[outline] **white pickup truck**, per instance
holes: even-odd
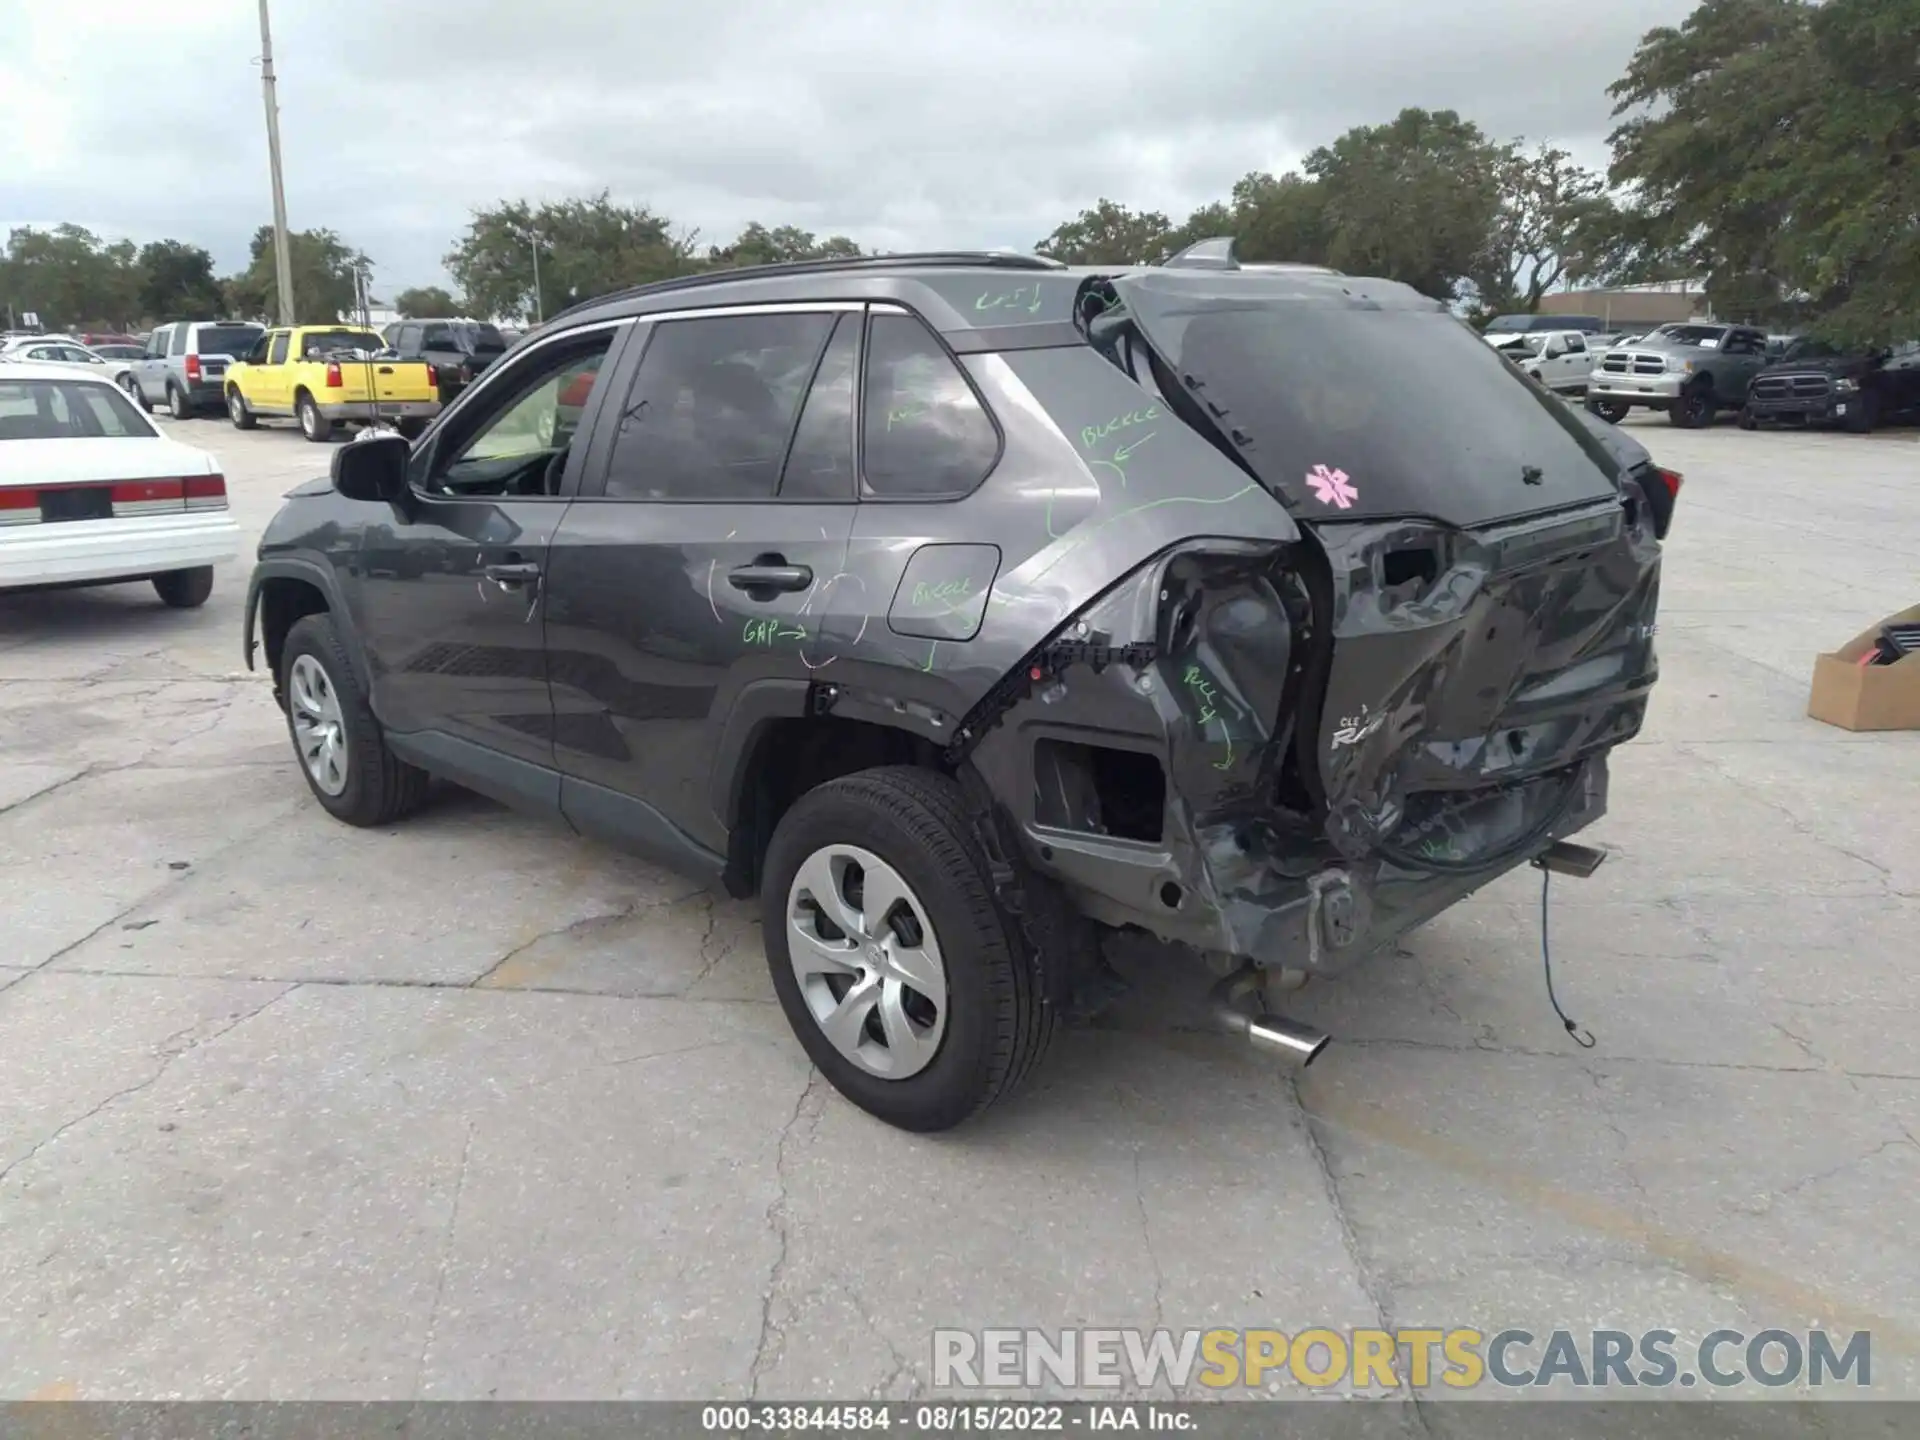
[[[1527,374],[1555,392],[1579,394],[1585,392],[1598,350],[1589,346],[1588,337],[1575,330],[1553,331],[1548,330],[1514,334],[1489,334],[1484,338],[1498,351],[1512,360]]]

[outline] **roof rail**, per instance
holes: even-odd
[[[619,289],[578,303],[549,318],[549,322],[618,300],[751,279],[848,271],[931,266],[999,268],[1029,271],[1056,271],[1068,268],[1060,261],[1038,255],[989,251],[931,251],[849,257],[838,257],[708,270]]]

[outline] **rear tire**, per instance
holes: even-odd
[[[194,410],[184,391],[169,382],[167,389],[167,400],[169,413],[173,419],[183,421],[193,417]]]
[[[303,435],[310,441],[316,443],[325,443],[331,439],[333,422],[318,411],[317,404],[309,393],[302,391],[296,405],[296,415]]]
[[[228,390],[228,411],[231,422],[236,429],[247,430],[255,428],[257,419],[248,408],[242,395],[237,387]]]
[[[1036,1066],[1056,1031],[1057,1010],[1043,1001],[1039,977],[1019,927],[1002,912],[984,853],[955,781],[932,771],[888,766],[833,780],[803,795],[779,822],[767,853],[761,891],[766,955],[775,991],[792,1028],[815,1065],[849,1101],[889,1124],[921,1134],[950,1129],[1016,1089]],[[818,924],[807,898],[822,877],[851,878],[850,850],[871,856],[898,878],[905,899],[869,922],[861,912],[866,882],[837,896],[891,955],[899,942],[909,955],[932,953],[943,991],[936,1006],[914,989],[886,991],[874,950],[847,933],[845,990],[822,991],[835,978],[829,966],[803,981],[795,966],[796,946],[803,967],[838,941],[823,930],[812,931],[821,943],[809,947],[802,927]],[[829,1035],[813,1006],[820,1003],[837,1015],[853,992],[873,982],[875,997],[891,993],[903,1008],[919,993],[919,1019],[939,1028],[933,1053],[897,1079],[878,1072],[897,1052],[912,1057],[912,1045],[895,1046],[885,1026],[887,1000],[870,1001],[852,1052],[878,1056],[863,1065]],[[910,916],[918,948],[888,928],[888,917]]]
[[[200,607],[210,597],[215,572],[210,565],[168,572],[152,577],[152,583],[160,600],[170,608],[189,609]]]
[[[282,650],[280,682],[296,759],[314,797],[335,818],[359,827],[384,826],[416,810],[425,798],[429,774],[396,758],[390,751],[328,613],[303,616],[291,627]],[[345,770],[337,791],[321,781],[305,746],[314,738],[314,721],[336,725]],[[295,695],[296,667],[302,693]]]

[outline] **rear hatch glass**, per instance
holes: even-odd
[[[453,327],[463,344],[463,348],[471,353],[492,355],[504,352],[507,347],[506,339],[494,325],[483,323],[461,323]]]
[[[1195,402],[1189,417],[1213,426],[1260,480],[1304,520],[1427,517],[1465,528],[1617,497],[1618,464],[1557,399],[1527,380],[1465,323],[1404,287],[1333,276],[1162,273],[1119,276],[1113,287],[1152,348]]]
[[[375,332],[342,328],[340,329],[309,331],[302,338],[302,358],[324,357],[341,352],[365,352],[370,354],[386,348],[386,341]]]
[[[264,332],[260,328],[252,326],[218,326],[208,325],[200,327],[196,333],[197,353],[203,356],[219,355],[237,358],[249,353]]]

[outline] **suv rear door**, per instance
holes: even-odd
[[[841,574],[854,513],[853,396],[862,306],[805,304],[677,314],[642,322],[591,440],[586,481],[554,540],[547,614],[547,640],[565,813],[579,828],[656,853],[724,852],[726,833],[711,792],[715,755],[729,726],[803,712],[811,678],[834,659],[834,619],[859,611],[863,599]]]

